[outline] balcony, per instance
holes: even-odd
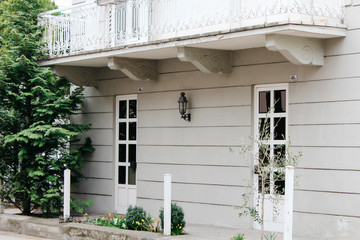
[[[226,50],[235,50],[249,48],[268,46],[273,40],[267,36],[276,35],[315,39],[322,39],[346,36],[346,27],[344,23],[345,13],[345,4],[343,0],[220,0],[110,0],[103,1],[98,0],[97,2],[73,6],[73,7],[45,12],[39,15],[39,22],[44,28],[43,44],[48,57],[40,63],[45,66],[56,65],[99,67],[108,66],[108,57],[117,57],[151,59],[160,59],[178,57],[178,47],[187,47]]]

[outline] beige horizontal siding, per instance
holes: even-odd
[[[98,178],[112,180],[114,177],[114,166],[113,162],[86,162],[84,163],[84,167],[81,171],[82,174],[87,178]]]
[[[233,167],[211,166],[198,166],[176,165],[169,165],[149,164],[139,163],[137,171],[137,179],[140,181],[163,181],[163,174],[172,174],[172,181],[178,183],[208,184],[218,185],[241,186],[248,186],[248,180],[251,179],[251,170],[246,167]]]
[[[107,215],[107,213],[111,213],[115,212],[113,210],[114,200],[112,196],[106,196],[87,194],[77,194],[71,193],[72,198],[86,200],[94,200],[93,204],[92,204],[91,208],[85,210],[87,214],[87,212],[92,213],[97,213],[103,215]]]
[[[138,138],[139,136],[138,145],[194,145],[207,146],[211,145],[218,146],[238,146],[244,143],[249,143],[249,137],[251,134],[251,127],[207,127],[195,128],[189,127],[187,128],[141,128],[137,130],[139,131]]]
[[[294,211],[299,212],[309,212],[319,214],[329,214],[339,216],[351,216],[360,218],[360,212],[354,211],[354,207],[359,203],[360,199],[360,194],[356,194],[330,193],[319,192],[307,191],[295,191],[294,196]]]
[[[332,239],[353,240],[357,239],[360,222],[360,218],[347,217],[343,216],[343,217],[329,215],[319,214],[314,214],[306,212],[303,213],[299,212],[295,212],[294,215],[294,230],[294,235],[299,236],[313,237],[316,236],[323,239]]]
[[[355,54],[360,52],[360,48],[359,44],[355,44],[359,41],[360,37],[360,29],[354,29],[356,30],[352,30],[348,31],[346,37],[341,38],[337,38],[327,39],[325,42],[325,55],[327,56],[338,55],[351,54]]]
[[[88,178],[90,179],[84,179],[77,183],[72,190],[73,192],[77,193],[97,195],[103,195],[112,196],[113,194],[114,184],[112,180],[106,179],[92,179]]]
[[[113,113],[89,113],[87,114],[80,114],[72,116],[71,121],[76,123],[79,124],[91,124],[91,128],[94,129],[100,128],[102,129],[106,128],[111,129],[113,128]]]
[[[94,145],[93,143],[93,148],[94,146],[95,150],[93,153],[89,154],[86,155],[86,161],[107,162],[112,162],[114,161],[113,152],[114,152],[113,147],[112,145],[106,146]]]
[[[333,79],[325,81],[305,82],[301,82],[290,84],[289,88],[289,103],[292,104],[304,103],[321,102],[329,102],[348,101],[359,100],[360,98],[359,94],[360,88],[359,81],[360,83],[360,76],[359,78]]]
[[[247,86],[243,86],[241,87],[231,87],[211,89],[189,90],[186,91],[184,90],[189,101],[190,108],[218,107],[231,106],[251,106],[251,87]],[[138,96],[139,104],[139,110],[150,110],[173,109],[178,109],[178,105],[177,101],[180,96],[180,92],[176,91],[169,92],[165,92],[142,94]]]
[[[298,167],[303,168],[325,169],[352,170],[360,171],[360,163],[359,159],[360,153],[360,149],[358,146],[354,147],[313,147],[292,147],[291,150],[294,154],[301,152],[302,156],[298,162]]]
[[[291,137],[291,144],[295,146],[316,146],[323,147],[321,146],[348,147],[355,147],[360,145],[360,138],[358,137],[360,130],[360,124],[355,125],[325,125],[293,126],[289,127],[289,133]]]
[[[226,146],[222,147],[217,147],[203,146],[204,147],[195,146],[138,146],[139,158],[138,162],[145,163],[168,164],[197,165],[229,166],[241,166],[245,167],[249,166],[250,153],[244,156],[238,153],[241,151],[237,148],[233,148],[231,152],[229,147]]]
[[[251,106],[242,106],[238,107],[228,107],[208,108],[188,109],[191,114],[191,127],[202,127],[207,126],[212,127],[235,126],[251,126]],[[142,128],[161,127],[170,127],[174,126],[183,127],[190,126],[187,122],[180,118],[179,110],[177,109],[167,110],[139,111],[138,116],[139,116],[138,127]]]
[[[242,198],[242,194],[245,193],[245,188],[241,187],[227,186],[203,185],[190,184],[186,184],[172,183],[172,200],[177,201],[184,202],[184,201],[207,204],[214,204],[232,206],[240,206]],[[138,181],[137,185],[138,195],[139,198],[154,199],[163,199],[163,182],[156,182]]]
[[[360,108],[360,100],[353,101],[327,102],[308,103],[302,104],[293,104],[289,106],[289,125],[305,125],[312,124],[316,125],[339,124],[360,124],[360,115],[358,111]]]
[[[113,111],[113,106],[114,98],[112,97],[106,96],[108,97],[88,97],[84,98],[81,108],[83,113],[112,113]],[[85,92],[88,90],[92,89],[94,88],[87,88],[86,87]]]
[[[82,136],[81,135],[81,139],[85,139],[86,137],[90,137],[93,145],[108,146],[112,146],[113,144],[114,139],[113,135],[114,133],[113,129],[91,129]]]
[[[297,169],[296,174],[298,183],[295,187],[296,189],[318,191],[323,191],[343,193],[355,193],[360,194],[360,188],[358,184],[360,177],[359,178],[360,172],[358,171],[332,170],[329,170]]]

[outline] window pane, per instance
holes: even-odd
[[[284,118],[274,118],[274,139],[277,140],[285,140],[286,138],[285,134],[286,132],[286,119]]]
[[[260,118],[259,121],[259,139],[262,140],[268,140],[270,137],[270,119],[268,118]]]
[[[259,113],[267,113],[269,111],[270,107],[270,91],[261,91],[263,92],[259,92]]]
[[[119,151],[118,149],[119,153],[118,160],[120,162],[126,162],[126,144],[119,144]]]
[[[128,176],[128,184],[133,185],[137,184],[136,183],[136,168],[134,167],[129,167],[128,170],[129,175]],[[135,162],[134,165],[135,166],[136,166]]]
[[[122,119],[126,118],[127,116],[127,101],[125,100],[121,101],[119,101],[119,118]]]
[[[260,167],[265,167],[269,165],[270,153],[270,145],[260,145],[259,148],[259,163]]]
[[[274,145],[274,163],[275,167],[285,167],[286,157],[286,146],[284,145]]]
[[[129,118],[136,118],[137,116],[137,100],[129,100]]]
[[[126,140],[126,122],[120,122],[119,125],[119,140]]]
[[[136,145],[134,144],[130,144],[129,147],[129,162],[136,162]]]
[[[124,166],[118,166],[118,184],[125,184],[126,182],[126,167]]]
[[[136,122],[129,122],[129,140],[136,140]]]
[[[286,90],[276,90],[278,91],[274,91],[274,109],[275,113],[286,112]]]
[[[284,195],[285,193],[285,175],[286,174],[282,173],[275,172],[274,175],[274,192],[277,194]]]

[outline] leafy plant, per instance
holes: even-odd
[[[276,240],[277,238],[277,234],[275,233],[269,233],[264,236],[266,240]]]
[[[88,200],[74,199],[70,199],[70,206],[75,212],[80,213],[84,213],[86,209],[90,208],[94,202],[94,200]]]
[[[171,234],[174,235],[180,235],[184,233],[184,228],[186,224],[186,223],[184,219],[184,212],[182,208],[175,203],[171,203]],[[163,230],[164,228],[164,209],[162,208],[161,207],[159,217],[161,221],[161,226]]]
[[[135,230],[146,231],[155,232],[159,231],[158,222],[153,220],[150,214],[147,214],[145,210],[143,208],[136,206],[135,207],[129,206],[125,218],[125,222],[128,229]]]
[[[108,216],[104,216],[97,218],[93,221],[89,221],[88,218],[87,218],[87,222],[84,223],[96,224],[95,225],[110,227],[114,227],[122,229],[127,229],[127,226],[125,222],[126,220],[125,218],[121,216],[116,214],[112,215],[113,214],[108,214]],[[87,217],[87,214],[85,214],[86,216]]]
[[[239,234],[235,236],[231,236],[233,237],[229,240],[245,240],[245,235],[243,234]]]
[[[82,166],[83,154],[93,151],[90,139],[80,142],[75,138],[90,129],[90,125],[81,125],[71,124],[69,120],[72,115],[77,113],[82,100],[82,88],[75,88],[70,92],[71,84],[65,79],[56,78],[49,68],[42,68],[38,66],[37,60],[43,57],[41,50],[40,40],[42,33],[42,29],[37,23],[39,13],[55,7],[50,0],[9,0],[0,2],[0,137],[0,179],[3,185],[0,193],[5,199],[21,210],[23,214],[30,215],[33,209],[40,209],[45,216],[53,213],[60,214],[62,203],[63,173],[64,169],[68,168],[72,170],[73,178],[81,176],[78,171]]]

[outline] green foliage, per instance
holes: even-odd
[[[85,223],[97,225],[102,226],[110,227],[114,227],[122,229],[127,229],[127,226],[125,222],[125,218],[120,216],[116,214],[112,215],[110,214],[106,217],[101,217],[97,218],[93,221],[86,221]]]
[[[186,223],[184,219],[184,212],[182,208],[175,203],[171,203],[171,234],[174,235],[180,235],[184,233],[184,228],[186,224]],[[161,226],[163,230],[164,228],[164,209],[162,208],[161,207],[159,217],[161,221]]]
[[[276,240],[277,238],[277,234],[275,233],[269,233],[264,236],[266,240]]]
[[[144,231],[155,232],[159,232],[159,227],[157,221],[153,221],[150,215],[146,215],[146,212],[142,208],[138,207],[129,207],[126,217],[116,214],[110,214],[110,213],[106,216],[99,217],[94,220],[90,220],[86,212],[84,216],[85,220],[83,222],[87,224],[99,225],[100,226],[114,227],[122,229],[140,230]],[[130,221],[132,223],[129,223],[129,219]],[[131,226],[132,228],[128,227]]]
[[[73,179],[80,176],[78,171],[82,166],[83,154],[94,151],[89,138],[80,144],[75,137],[90,129],[90,125],[76,125],[69,123],[70,116],[76,113],[82,100],[82,88],[77,88],[70,92],[70,84],[67,80],[54,77],[49,68],[39,68],[37,61],[43,57],[39,40],[42,34],[42,29],[37,24],[39,13],[56,7],[50,0],[9,0],[0,2],[0,140],[0,179],[3,184],[1,193],[5,200],[12,203],[28,216],[34,208],[40,208],[45,215],[55,212],[60,213],[62,202],[63,170],[67,168],[72,169]],[[75,144],[78,148],[69,148]]]
[[[94,200],[88,200],[74,199],[70,199],[70,206],[75,212],[83,214],[88,208],[90,208],[94,202]]]
[[[229,240],[245,240],[245,235],[243,234],[239,234],[235,236],[231,236],[233,237]]]
[[[145,225],[141,224],[151,215],[148,216],[146,212],[143,208],[136,206],[135,207],[129,206],[127,210],[126,217],[125,215],[126,220],[126,222],[125,220],[128,229],[134,230],[138,230],[145,231]]]

